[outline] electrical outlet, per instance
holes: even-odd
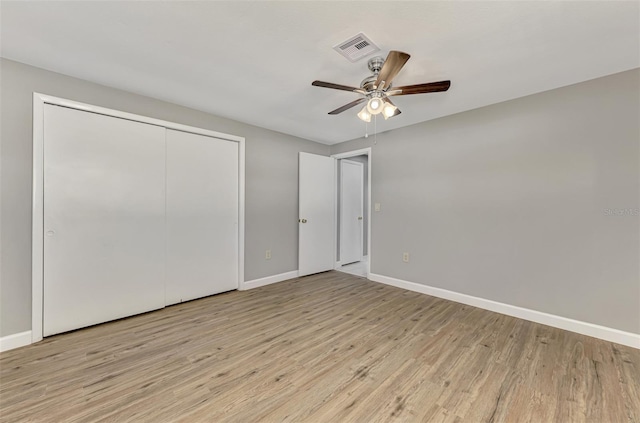
[[[266,260],[270,260],[271,258],[271,250],[269,249],[267,249],[265,253],[265,258]]]
[[[376,203],[375,202],[374,207],[375,212],[380,212],[381,208],[381,204],[380,203]]]
[[[404,252],[402,258],[403,262],[407,263],[411,260],[409,258],[409,254],[408,252]]]

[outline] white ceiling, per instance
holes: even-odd
[[[421,2],[243,2],[147,2],[125,1],[99,2],[1,2],[1,53],[3,57],[110,86],[160,99],[330,145],[363,136],[366,127],[356,116],[358,107],[332,117],[327,112],[357,98],[356,94],[310,86],[314,79],[355,86],[369,73],[365,58],[351,64],[331,47],[362,31],[386,53],[390,50],[403,50],[413,56],[394,82],[396,86],[450,79],[453,83],[449,92],[398,97],[393,100],[404,113],[387,121],[378,118],[376,129],[380,132],[634,68],[640,67],[640,3],[603,1]]]

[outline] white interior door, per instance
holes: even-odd
[[[364,201],[364,165],[361,163],[342,159],[340,164],[340,260],[342,265],[360,261],[362,260],[363,252],[363,223]]]
[[[52,105],[44,105],[44,281],[43,332],[45,336],[164,307],[165,239],[165,128]]]
[[[167,195],[166,212],[167,234],[167,263],[166,304],[173,304],[238,288],[238,262],[239,258],[238,243],[238,183],[239,151],[237,142],[230,141],[173,130],[167,130]]]
[[[329,157],[306,153],[299,153],[299,274],[303,276],[333,269],[335,264],[335,207],[335,159]]]

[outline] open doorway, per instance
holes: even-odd
[[[370,161],[371,148],[333,155],[337,159],[336,174],[336,265],[335,269],[344,272],[367,278],[370,271],[370,180],[371,170]]]

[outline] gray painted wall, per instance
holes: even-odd
[[[381,211],[372,214],[371,272],[640,334],[639,216],[639,163],[640,69],[630,71],[380,134],[374,146],[371,137],[331,146],[331,155],[372,146],[372,202],[381,202]],[[402,263],[403,251],[411,252],[411,263]]]
[[[1,110],[0,151],[0,249],[0,337],[31,329],[31,273],[32,95],[34,91],[110,108],[245,137],[246,149],[245,279],[249,280],[282,273],[297,269],[298,215],[298,152],[302,151],[325,155],[330,151],[328,146],[245,124],[154,99],[118,90],[7,60],[0,59]],[[272,260],[264,259],[266,249],[272,249]]]

